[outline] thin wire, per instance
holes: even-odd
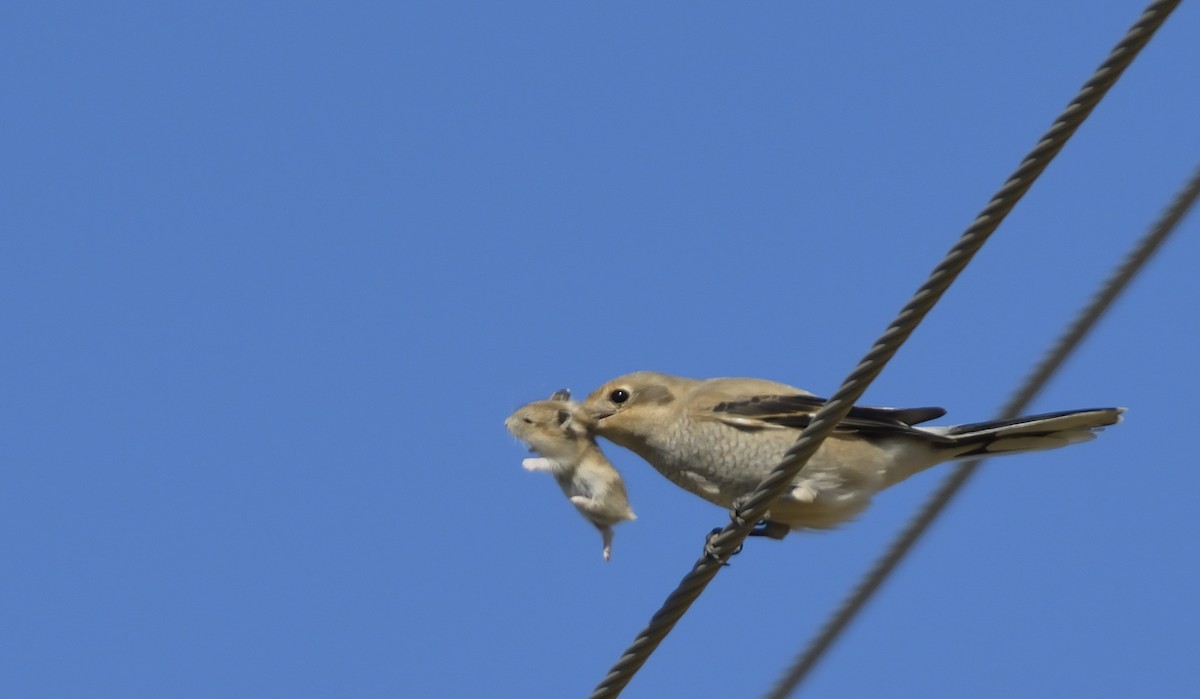
[[[997,419],[1015,418],[1034,398],[1093,328],[1119,295],[1176,228],[1200,196],[1200,166],[1190,180],[1088,303],[1000,411]],[[764,699],[784,699],[791,695],[915,543],[985,460],[975,459],[957,465],[838,608],[793,664],[766,695]]]
[[[750,527],[764,516],[770,503],[791,483],[822,442],[849,410],[1005,217],[1137,55],[1179,0],[1160,0],[1151,4],[1006,182],[837,391],[817,413],[781,461],[748,498],[733,507],[730,524],[708,541],[705,555],[700,558],[594,690],[589,699],[616,698],[750,532]]]

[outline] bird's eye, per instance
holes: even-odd
[[[624,389],[615,389],[610,394],[610,400],[614,403],[621,404],[627,401],[631,397],[628,391]]]

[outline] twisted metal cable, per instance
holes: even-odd
[[[997,419],[1016,418],[1026,407],[1093,328],[1115,300],[1179,224],[1200,196],[1200,166],[1189,181],[1159,218],[1105,282],[999,412]],[[974,459],[958,464],[889,546],[796,660],[766,695],[764,699],[786,699],[796,689],[909,550],[985,460]]]
[[[838,390],[816,414],[783,459],[756,489],[731,511],[731,523],[710,539],[705,552],[594,690],[589,699],[608,699],[619,694],[747,536],[751,527],[764,516],[770,503],[790,484],[832,429],[846,414],[996,228],[1141,50],[1179,0],[1162,0],[1152,3],[996,194]]]

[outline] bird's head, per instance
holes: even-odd
[[[584,410],[594,422],[596,433],[622,446],[635,450],[652,436],[654,432],[668,425],[678,413],[678,401],[687,387],[696,381],[654,372],[637,372],[613,379],[591,393],[582,405]]]

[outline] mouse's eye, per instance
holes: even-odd
[[[526,416],[522,418],[523,422],[527,424],[533,424],[533,420],[527,416]]]
[[[616,404],[623,404],[631,397],[628,391],[624,389],[616,389],[611,392],[609,397],[612,402]]]

